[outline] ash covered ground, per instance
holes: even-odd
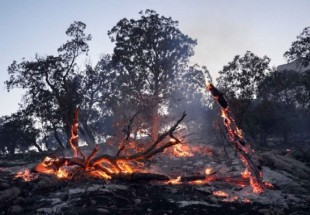
[[[61,180],[51,175],[40,175],[34,180],[26,182],[19,178],[13,178],[17,172],[34,166],[47,156],[58,152],[32,153],[0,157],[0,214],[271,214],[309,214],[310,208],[310,181],[309,154],[295,150],[276,149],[257,152],[258,157],[263,166],[264,180],[273,184],[275,189],[267,189],[263,194],[254,194],[249,185],[241,186],[235,183],[230,183],[223,181],[215,181],[207,183],[181,183],[175,184],[153,181],[149,182],[116,180],[106,181],[100,179],[86,178],[78,178],[70,180]],[[216,174],[229,175],[239,175],[245,169],[239,159],[234,156],[234,150],[229,151],[228,158],[224,153],[209,146],[202,146],[200,152],[195,152],[193,157],[175,157],[168,153],[164,153],[152,159],[145,167],[149,172],[164,174],[172,178],[202,175],[207,167],[211,167]],[[225,192],[226,196],[217,196],[213,194],[219,191]]]

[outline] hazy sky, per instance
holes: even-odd
[[[54,0],[50,1],[44,0],[0,0],[0,116],[15,112],[18,108],[18,104],[21,100],[22,90],[14,90],[8,93],[3,82],[8,79],[7,68],[14,60],[20,62],[22,58],[33,59],[36,53],[43,55],[55,54],[58,47],[67,40],[65,31],[72,22],[78,20],[87,24],[87,32],[92,34],[93,38],[90,44],[89,58],[94,65],[102,53],[112,53],[113,45],[106,34],[121,18],[138,18],[140,10],[152,9],[165,16],[170,16],[175,20],[179,21],[179,27],[182,32],[199,41],[195,49],[195,56],[190,61],[207,66],[213,77],[217,77],[217,73],[225,65],[232,60],[235,55],[243,55],[248,49],[259,56],[266,55],[272,59],[271,64],[277,66],[286,62],[282,55],[288,48],[305,27],[310,26],[310,0],[221,0],[118,0]]]

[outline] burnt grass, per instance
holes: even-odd
[[[228,214],[232,215],[247,214],[261,214],[260,209],[274,210],[269,206],[253,203],[222,202],[215,200],[211,193],[207,193],[196,189],[197,185],[167,185],[144,183],[136,183],[115,181],[111,182],[121,186],[126,186],[126,189],[116,189],[109,192],[105,192],[98,189],[104,189],[109,185],[101,180],[92,179],[75,181],[67,181],[55,179],[51,176],[40,176],[38,179],[30,182],[24,182],[19,179],[12,181],[11,186],[22,190],[19,198],[23,198],[21,205],[23,209],[22,214],[81,214],[162,214]],[[57,208],[52,212],[36,211],[40,208],[51,207],[53,199],[56,193],[61,193],[58,197],[62,202],[66,202],[65,206]],[[12,208],[16,202],[16,201],[8,201],[0,206],[1,210],[1,214],[12,214]],[[211,204],[209,205],[193,204],[182,207],[176,202],[181,201],[204,201]],[[291,214],[297,211],[301,214],[307,214],[307,209],[291,208],[289,210],[285,210],[283,214]],[[69,193],[65,190],[79,188],[86,190],[77,193]],[[97,185],[98,190],[87,190],[95,184]],[[46,180],[46,186],[40,185],[39,180]],[[220,207],[214,205],[215,201]]]
[[[14,180],[15,172],[24,165],[32,166],[43,159],[49,152],[42,153],[32,153],[23,155],[21,160],[21,155],[7,156],[1,156],[0,171],[0,215],[11,214],[43,214],[66,214],[70,215],[79,214],[144,214],[159,214],[163,215],[176,214],[180,215],[185,214],[219,214],[223,215],[227,214],[231,215],[250,214],[262,214],[266,215],[287,214],[297,215],[310,214],[310,203],[303,207],[296,206],[289,203],[289,198],[287,201],[290,207],[282,207],[278,205],[268,204],[263,204],[253,201],[247,203],[238,201],[234,202],[225,202],[219,197],[213,197],[211,189],[198,189],[201,188],[214,188],[223,189],[223,184],[217,187],[216,183],[200,185],[184,184],[174,185],[156,181],[148,182],[143,182],[115,180],[107,181],[86,177],[82,177],[71,180],[60,180],[54,176],[46,175],[41,175],[36,179],[29,182],[25,182],[19,178]],[[234,190],[242,189],[234,185],[225,185],[230,189]],[[188,163],[190,162],[187,158],[184,162]]]

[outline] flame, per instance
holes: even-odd
[[[235,195],[236,196],[231,196],[227,198],[226,198],[222,201],[227,202],[234,202],[238,200],[239,198],[239,197]]]
[[[197,180],[189,182],[189,184],[198,184],[199,185],[204,184],[208,181],[204,180]]]
[[[247,167],[244,171],[244,172],[241,173],[241,177],[247,179],[245,178],[250,178],[251,174],[248,170]]]
[[[71,178],[68,176],[70,175],[68,171],[63,167],[61,167],[56,171],[55,175],[56,173],[57,178],[62,179],[67,179]]]
[[[89,174],[94,177],[96,178],[100,178],[108,180],[111,179],[111,176],[107,175],[105,172],[97,170],[94,170],[89,173]]]
[[[246,198],[245,198],[241,201],[244,203],[250,203],[252,201],[250,199]]]
[[[71,137],[69,141],[69,143],[74,152],[74,153],[73,157],[77,157],[78,155],[78,147],[77,149],[78,145],[77,146],[78,142],[78,136],[77,132],[78,128],[78,123],[74,120],[73,124],[71,128]]]
[[[265,182],[264,180],[264,184],[267,188],[272,189],[276,188],[274,186],[274,185],[268,182]]]
[[[52,165],[54,161],[54,159],[49,157],[45,157],[43,161],[36,165],[35,170],[36,171],[41,173],[50,174],[55,174],[56,172],[56,171],[54,168],[50,168]]]
[[[174,156],[179,157],[191,157],[195,155],[191,152],[189,147],[183,144],[184,145],[178,144],[176,145],[174,145],[173,148],[173,152]]]
[[[29,169],[25,169],[27,170],[21,171],[16,173],[15,177],[14,177],[15,179],[20,178],[24,181],[27,182],[34,180],[38,178],[38,174],[32,173],[31,173]]]
[[[225,198],[229,196],[228,193],[227,193],[223,191],[219,190],[220,191],[213,191],[212,195],[223,198]]]
[[[249,170],[251,170],[251,166],[248,161],[245,156],[254,156],[254,150],[251,149],[250,146],[245,144],[242,130],[238,128],[233,118],[230,114],[229,110],[227,106],[225,107],[221,106],[221,116],[223,119],[224,124],[227,130],[230,140],[235,143],[238,150],[245,153],[245,155],[239,152],[239,156],[244,165],[250,174]],[[258,174],[259,175],[255,175],[247,174],[243,176],[247,177],[249,177],[250,183],[254,193],[260,193],[264,192],[264,190],[262,182],[262,171],[260,170]],[[206,83],[206,86],[209,91],[213,94],[215,99],[219,102],[219,98],[220,97],[216,96],[220,94],[214,86],[210,84]]]
[[[208,166],[205,170],[205,175],[207,176],[213,173],[213,168],[209,167]]]
[[[170,184],[181,184],[181,176],[176,177],[178,178],[172,179],[171,179],[167,182],[165,183]]]
[[[128,173],[132,173],[135,171],[128,165],[130,164],[126,163],[126,161],[118,161],[117,163],[121,170],[121,172]]]

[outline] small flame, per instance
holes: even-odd
[[[173,148],[173,154],[177,157],[191,157],[195,155],[191,152],[189,147],[183,144],[184,145],[178,144],[176,145],[174,145]]]
[[[20,178],[24,181],[27,182],[34,180],[38,178],[38,175],[34,173],[31,173],[29,169],[25,169],[27,170],[21,171],[16,173],[15,177],[14,177],[15,179]]]
[[[127,161],[118,161],[117,163],[120,168],[122,172],[127,173],[132,173],[135,171],[128,165],[129,164],[125,162]]]
[[[223,200],[225,202],[234,202],[238,200],[239,198],[239,197],[235,195],[236,196],[231,196]]]
[[[213,191],[212,195],[223,198],[225,198],[229,196],[228,193],[227,193],[223,191],[219,190],[220,191]]]
[[[102,171],[94,170],[95,171],[91,171],[90,174],[90,175],[94,177],[99,178],[108,179],[106,180],[111,179],[111,176],[107,175],[106,173]]]
[[[181,176],[178,176],[178,177],[174,179],[170,179],[167,183],[168,184],[180,184],[181,182]]]
[[[199,185],[204,184],[207,182],[204,180],[197,180],[189,182],[189,184],[194,184]]]
[[[245,198],[241,201],[244,203],[250,203],[252,201],[250,199],[246,198]]]
[[[244,172],[241,173],[241,177],[245,179],[250,177],[251,175],[252,174],[248,171],[247,167],[244,171]]]
[[[171,137],[169,141],[173,143],[177,142],[176,141],[176,140],[172,138]]]
[[[68,171],[63,167],[59,168],[56,172],[56,176],[60,179],[69,179],[70,178],[69,175],[70,175]]]
[[[209,167],[208,166],[205,170],[205,175],[207,176],[213,173],[213,168]]]
[[[272,189],[276,188],[274,186],[274,185],[268,182],[265,182],[264,180],[264,184],[267,188]]]

